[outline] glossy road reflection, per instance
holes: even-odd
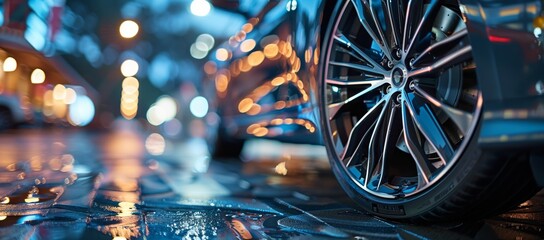
[[[285,155],[277,158],[249,159],[243,163],[239,161],[209,161],[203,141],[191,140],[178,143],[164,140],[159,134],[149,134],[133,128],[122,130],[107,132],[88,132],[72,130],[57,130],[20,129],[0,134],[0,239],[7,239],[245,239],[280,238],[313,239],[348,238],[373,239],[455,239],[474,238],[535,239],[544,238],[544,194],[540,194],[511,212],[479,222],[448,226],[418,226],[385,221],[360,212],[342,192],[330,172],[326,161],[320,158]]]

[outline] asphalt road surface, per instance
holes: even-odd
[[[0,133],[0,239],[259,239],[322,239],[339,238],[374,239],[544,239],[544,196],[543,192],[508,213],[477,222],[435,226],[419,226],[388,221],[372,217],[356,207],[344,194],[329,171],[327,161],[318,155],[304,155],[300,149],[314,147],[308,146],[281,151],[275,155],[259,154],[259,148],[268,149],[272,146],[252,145],[243,160],[217,161],[207,157],[205,144],[200,140],[169,141],[156,134],[151,134],[130,127],[119,130],[99,132],[62,129],[21,129]]]

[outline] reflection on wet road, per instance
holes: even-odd
[[[234,162],[209,161],[203,142],[194,140],[177,143],[166,141],[161,136],[145,134],[135,130],[121,130],[114,132],[86,132],[70,130],[35,130],[24,129],[0,134],[0,239],[167,239],[176,238],[199,239],[260,239],[281,238],[314,239],[325,238],[396,239],[459,239],[476,237],[487,238],[512,238],[535,239],[544,238],[544,194],[540,194],[513,211],[481,222],[454,226],[417,226],[384,221],[360,212],[342,192],[322,159],[308,158],[286,154],[275,158]]]

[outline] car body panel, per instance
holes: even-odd
[[[488,1],[462,0],[461,9],[465,15],[478,75],[482,89],[484,110],[482,127],[479,142],[483,148],[528,147],[538,147],[544,145],[544,62],[543,56],[544,50],[544,37],[541,33],[544,27],[543,2],[533,0],[511,1]]]

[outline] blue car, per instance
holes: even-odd
[[[544,34],[544,2],[528,0],[507,1],[479,0],[368,0],[318,1],[272,0],[256,6],[244,14],[248,20],[239,33],[217,48],[213,58],[217,70],[208,75],[215,96],[214,107],[220,118],[215,139],[214,156],[218,158],[239,155],[245,139],[256,137],[277,139],[288,142],[322,144],[327,148],[332,170],[346,193],[365,210],[378,216],[392,219],[428,223],[461,221],[477,219],[507,210],[534,195],[544,183]],[[239,7],[238,1],[211,1],[219,7],[234,9]]]

